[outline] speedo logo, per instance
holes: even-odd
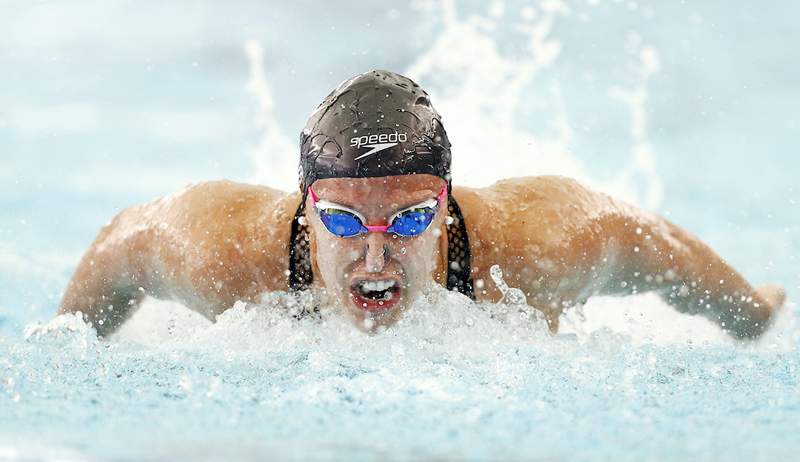
[[[399,133],[395,131],[394,133],[385,133],[361,136],[351,138],[350,143],[350,147],[363,148],[371,148],[370,150],[353,159],[355,160],[359,160],[368,156],[397,145],[397,144],[408,141],[406,133]]]

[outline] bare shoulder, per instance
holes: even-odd
[[[620,213],[626,206],[604,194],[592,190],[574,179],[558,176],[517,177],[500,181],[486,188],[477,189],[467,188],[455,188],[454,193],[462,207],[470,233],[490,241],[507,241],[516,235],[524,237],[525,242],[535,241],[540,244],[558,244],[563,238],[577,229],[585,227],[588,222],[604,215]]]
[[[196,216],[206,214],[217,214],[222,211],[232,214],[252,212],[257,209],[271,209],[272,205],[284,198],[287,193],[263,186],[246,184],[223,180],[221,181],[211,181],[193,184],[174,194],[156,200],[151,203],[151,207],[157,208],[166,212],[184,212],[191,211]]]
[[[207,236],[213,237],[225,233],[229,234],[234,230],[243,226],[251,226],[266,213],[271,214],[280,212],[280,202],[286,202],[287,194],[270,188],[227,181],[212,181],[192,184],[177,192],[124,210],[115,217],[107,228],[111,228],[117,236],[136,233],[155,234],[178,234],[191,236],[195,243],[203,240]]]
[[[627,213],[624,205],[604,194],[594,191],[573,179],[557,176],[537,176],[503,180],[482,189],[457,188],[453,191],[462,209],[468,232],[472,254],[473,278],[485,280],[489,299],[498,297],[488,277],[488,268],[497,263],[504,269],[507,283],[530,289],[562,284],[581,260],[595,258],[603,250],[594,235],[603,233],[598,223],[609,217]]]
[[[581,183],[571,178],[560,176],[535,176],[531,177],[518,177],[501,180],[485,188],[474,188],[456,187],[454,193],[458,196],[459,192],[476,194],[485,203],[501,202],[505,205],[517,202],[534,202],[548,205],[554,201],[558,202],[579,200],[580,201],[591,200],[596,193]]]
[[[111,331],[129,315],[130,309],[145,295],[179,300],[210,318],[229,307],[237,300],[253,300],[263,291],[286,289],[285,270],[288,264],[288,245],[291,219],[300,199],[298,194],[289,194],[267,188],[224,181],[194,184],[174,194],[123,210],[102,229],[79,263],[62,300],[60,312],[82,312],[106,333]],[[106,310],[110,303],[115,309]]]
[[[597,213],[615,210],[620,206],[607,195],[593,190],[574,179],[561,176],[538,176],[534,177],[522,177],[503,180],[484,190],[489,198],[495,198],[503,201],[504,206],[515,203],[521,206],[534,207],[539,211],[546,209],[556,209],[562,211],[569,209],[591,208]]]
[[[248,299],[266,290],[285,289],[284,269],[288,266],[288,245],[291,219],[300,200],[299,194],[291,194],[266,187],[226,181],[213,181],[191,185],[176,193],[127,210],[120,215],[122,232],[139,229],[142,238],[135,239],[142,253],[150,256],[150,261],[143,266],[154,271],[168,271],[168,275],[149,275],[148,279],[164,279],[174,281],[166,284],[165,291],[182,298],[197,296],[217,306],[225,306],[237,299]]]

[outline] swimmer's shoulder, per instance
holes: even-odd
[[[500,180],[485,188],[455,187],[454,192],[458,199],[459,194],[477,194],[483,200],[518,198],[525,198],[531,200],[541,199],[549,201],[569,199],[570,201],[592,199],[597,193],[575,179],[563,176],[553,175],[516,177]]]
[[[257,220],[267,217],[292,217],[300,200],[300,193],[289,193],[264,186],[241,183],[225,180],[203,182],[189,185],[179,192],[156,201],[166,206],[165,210],[177,212],[185,217],[196,221],[203,218],[208,218],[211,222],[224,225],[243,221],[251,223]]]
[[[169,267],[183,266],[195,286],[223,286],[222,291],[232,297],[247,298],[261,291],[284,289],[286,284],[284,272],[288,265],[288,245],[291,229],[290,224],[300,200],[300,193],[288,193],[267,187],[227,181],[210,181],[190,185],[178,192],[142,206],[142,212],[137,215],[145,221],[148,228],[157,234],[155,246],[162,247],[159,259],[175,254],[179,263],[165,265]]]
[[[189,184],[175,194],[159,199],[167,202],[176,200],[197,207],[208,206],[214,208],[221,206],[229,206],[234,203],[243,204],[265,204],[279,199],[288,193],[264,186],[237,182],[226,180],[216,180]]]
[[[194,242],[210,241],[218,246],[248,246],[261,252],[264,247],[274,247],[283,253],[289,240],[290,224],[300,200],[300,193],[289,193],[264,186],[240,183],[224,180],[205,182],[191,185],[176,195],[174,199],[165,198],[166,206],[165,216],[174,224],[181,224],[191,231]]]
[[[470,237],[478,245],[493,247],[505,245],[511,249],[523,243],[547,246],[561,245],[563,238],[586,226],[593,219],[602,214],[618,210],[619,206],[614,200],[604,194],[592,190],[574,179],[561,176],[535,176],[504,179],[484,188],[455,187],[453,193],[461,207]]]
[[[180,191],[123,211],[120,215],[145,227],[170,228],[184,232],[199,233],[207,236],[222,233],[230,234],[233,229],[239,227],[248,227],[252,228],[280,222],[288,226],[300,200],[300,195],[285,192],[263,186],[221,180],[196,183],[188,185]]]
[[[618,205],[609,197],[593,190],[574,179],[562,176],[549,175],[545,176],[518,177],[501,180],[485,188],[455,187],[453,192],[465,215],[479,216],[485,214],[497,218],[505,218],[509,215],[517,215],[521,212],[545,213],[558,212],[562,215],[569,210],[607,209]]]
[[[576,247],[575,240],[596,228],[597,218],[616,209],[614,201],[606,195],[593,191],[574,179],[558,176],[538,176],[506,179],[485,188],[454,188],[453,194],[461,207],[469,239],[472,259],[472,275],[475,281],[483,281],[485,285],[479,296],[496,301],[500,295],[491,282],[489,270],[492,265],[501,264],[507,284],[521,288],[527,293],[533,293],[541,289],[559,287],[560,281],[571,273],[584,255],[588,244]]]

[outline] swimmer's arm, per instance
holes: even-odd
[[[755,338],[762,334],[770,324],[772,315],[784,302],[785,294],[780,287],[768,284],[756,290],[732,267],[699,239],[665,219],[617,202],[613,211],[591,220],[590,227],[594,227],[595,232],[588,232],[588,240],[597,239],[602,250],[592,268],[595,276],[590,285],[595,293],[622,294],[655,291],[667,302],[681,312],[703,315],[737,338]]]
[[[300,198],[263,187],[220,181],[196,184],[178,194],[125,210],[104,227],[79,264],[65,292],[59,313],[81,312],[102,336],[110,334],[127,319],[145,296],[175,300],[212,320],[238,300],[255,301],[263,291],[286,290],[285,270],[288,266],[287,246],[290,220]]]
[[[490,285],[482,287],[489,277],[487,268],[501,261],[509,286],[522,288],[530,303],[544,313],[552,330],[557,330],[559,316],[566,306],[584,302],[593,295],[621,295],[655,291],[679,311],[704,315],[738,338],[756,338],[767,328],[773,314],[783,303],[785,295],[778,286],[766,285],[756,290],[734,269],[699,239],[664,219],[591,190],[569,178],[554,176],[541,176],[504,180],[484,190],[456,189],[469,227],[473,251],[473,273],[478,283],[478,295],[498,300],[499,292]]]
[[[144,278],[142,264],[145,257],[140,248],[146,239],[144,228],[126,229],[139,217],[138,208],[123,211],[104,227],[80,261],[65,291],[58,314],[82,312],[85,321],[92,324],[100,336],[108,335],[127,319],[133,310],[146,294],[145,289],[148,285]]]

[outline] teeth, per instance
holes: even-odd
[[[395,286],[396,282],[393,280],[383,280],[381,281],[365,281],[361,282],[359,286],[362,291],[367,292],[372,292],[383,291]]]

